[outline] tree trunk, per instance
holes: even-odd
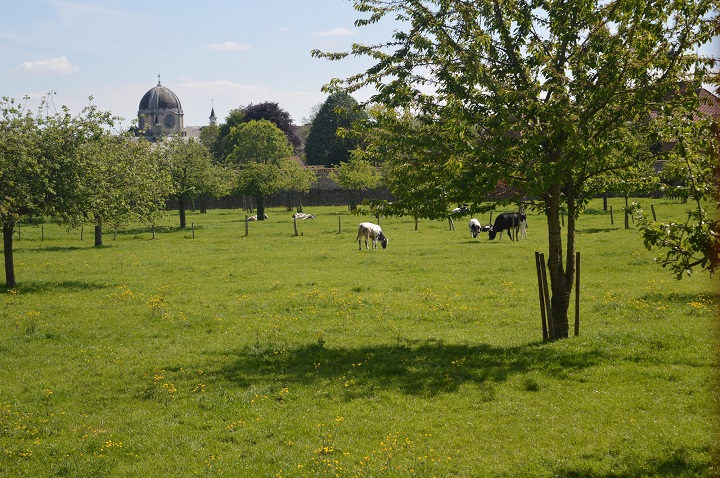
[[[353,189],[352,191],[351,189],[350,200],[350,210],[354,212],[357,208],[357,191]]]
[[[259,221],[264,220],[265,216],[265,199],[263,195],[257,195],[256,198],[256,202],[257,218]]]
[[[4,253],[6,284],[6,288],[11,289],[16,287],[13,254],[13,238],[15,222],[7,222],[3,223]]]
[[[178,204],[180,220],[180,228],[185,230],[186,226],[186,205],[184,197],[180,196],[178,196]]]
[[[102,216],[96,213],[95,217],[94,236],[94,247],[101,247],[103,244],[102,229],[103,223]]]
[[[550,278],[551,298],[551,310],[553,325],[553,337],[558,338],[567,338],[569,333],[568,320],[569,296],[568,290],[573,286],[566,284],[566,277],[563,265],[562,236],[560,211],[561,205],[561,184],[552,186],[547,196],[547,216],[549,240],[548,269]]]

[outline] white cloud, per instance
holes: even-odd
[[[212,50],[221,51],[238,51],[249,50],[253,48],[249,45],[241,44],[231,41],[227,41],[222,43],[214,43],[206,45],[206,47]]]
[[[313,32],[313,36],[319,37],[342,36],[348,36],[355,35],[357,31],[352,30],[342,27],[338,27],[331,30],[317,32]]]
[[[46,60],[27,61],[20,64],[15,70],[19,72],[34,73],[52,73],[69,74],[79,71],[79,67],[70,63],[66,56],[62,56]]]

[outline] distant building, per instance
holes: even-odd
[[[138,112],[138,126],[140,133],[150,140],[155,140],[163,136],[175,134],[184,134],[183,113],[182,107],[179,99],[176,94],[166,87],[161,85],[160,79],[158,74],[158,84],[145,93],[140,102]]]

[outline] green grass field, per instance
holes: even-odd
[[[535,271],[535,251],[547,252],[545,217],[529,214],[528,241],[471,239],[465,218],[450,232],[447,222],[420,221],[417,231],[412,218],[383,218],[380,223],[390,242],[387,249],[357,251],[356,228],[360,220],[343,207],[305,208],[317,219],[298,222],[299,236],[295,236],[290,212],[271,208],[268,221],[251,223],[246,237],[243,210],[217,210],[188,216],[196,231],[176,229],[177,215],[170,213],[154,237],[142,228],[106,234],[104,247],[94,249],[91,232],[67,231],[51,224],[22,227],[15,254],[18,288],[3,293],[0,309],[0,475],[10,477],[301,476],[378,477],[716,477],[713,458],[717,445],[716,324],[720,299],[716,283],[702,273],[678,281],[652,262],[655,253],[644,250],[639,230],[622,228],[621,199],[614,200],[615,225],[597,200],[577,223],[582,266],[580,337],[543,343]],[[645,199],[643,205],[654,204],[659,218],[682,217],[685,204]]]

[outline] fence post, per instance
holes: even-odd
[[[293,217],[294,235],[297,236],[298,236],[297,223],[297,218],[295,217]]]
[[[575,325],[574,332],[575,336],[579,336],[580,318],[580,252],[576,252],[576,282],[575,305]]]
[[[613,207],[614,206],[610,205],[610,211],[611,225],[614,225],[614,218],[613,211]]]
[[[245,235],[247,238],[249,231],[248,220],[248,216],[246,214],[245,219]]]
[[[540,305],[541,317],[543,340],[548,340],[548,331],[547,327],[545,306],[543,288],[542,281],[540,253],[536,251],[535,253],[536,263],[536,270],[538,285],[539,301]]]
[[[341,217],[342,216],[338,215],[338,234],[342,233],[341,232]]]
[[[540,253],[541,271],[543,290],[546,312],[548,327],[548,333],[550,341],[555,339],[554,321],[553,321],[550,297],[547,279],[546,269],[544,257],[544,254]]]
[[[651,209],[653,217],[653,221],[657,221],[656,217],[656,213],[655,210],[654,205],[651,204]]]
[[[194,240],[195,236],[194,222],[191,223],[192,233],[192,237]]]

